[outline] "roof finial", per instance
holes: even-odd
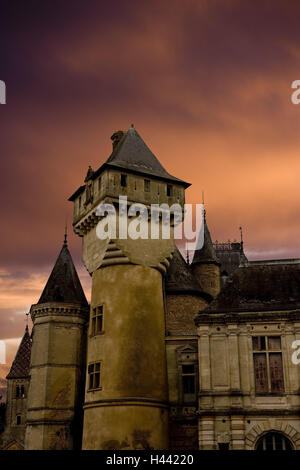
[[[29,313],[30,312],[26,313],[26,320],[25,318],[26,324],[25,331],[28,331],[28,319]]]
[[[188,244],[186,242],[186,261],[188,265],[190,264],[189,253],[188,247],[187,249]]]
[[[243,249],[243,235],[242,226],[239,227],[240,233],[241,245],[241,249]]]
[[[67,246],[67,220],[66,218],[65,227],[64,242],[64,246]]]
[[[203,220],[205,223],[206,219],[206,214],[205,207],[204,196],[204,192],[202,189],[202,196],[203,212]]]

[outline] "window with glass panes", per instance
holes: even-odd
[[[100,362],[96,362],[88,365],[88,374],[89,386],[88,390],[92,390],[95,389],[100,388],[100,370],[101,364]]]
[[[102,332],[103,330],[103,306],[98,306],[94,308],[93,307],[92,312],[91,335],[95,335]]]
[[[281,336],[253,336],[252,338],[255,384],[255,390],[257,394],[267,394],[269,393],[280,394],[284,392],[284,382],[281,343]]]
[[[195,364],[183,364],[182,367],[182,382],[183,402],[186,403],[190,403],[195,401],[196,399],[196,369]]]

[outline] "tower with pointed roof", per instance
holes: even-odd
[[[32,341],[29,332],[27,324],[25,330],[25,331],[10,370],[6,378],[7,380],[7,394],[6,423],[5,433],[2,437],[2,446],[6,449],[24,449],[24,444],[27,413],[27,402],[30,377],[29,371]]]
[[[88,318],[88,304],[70,254],[65,236],[64,243],[45,287],[37,304],[32,305],[30,312],[33,323],[32,340],[32,348],[30,364],[30,383],[28,397],[27,422],[25,444],[25,448],[31,450],[69,450],[80,447],[82,396],[82,386],[84,378],[86,326]]]
[[[220,291],[220,263],[218,259],[212,242],[210,233],[208,228],[205,210],[204,213],[204,240],[202,248],[195,250],[193,260],[191,265],[194,275],[202,285],[204,292],[212,296],[213,298],[217,296]]]
[[[111,156],[98,170],[88,173],[84,184],[69,199],[74,202],[74,231],[83,238],[83,260],[87,269],[92,276],[92,289],[90,319],[88,338],[87,369],[84,414],[83,449],[164,449],[168,447],[168,390],[166,366],[163,279],[175,248],[174,239],[123,239],[116,234],[116,238],[101,240],[97,237],[96,228],[100,219],[96,212],[100,203],[105,202],[114,205],[118,217],[119,211],[119,196],[127,196],[128,205],[141,202],[147,206],[153,203],[184,204],[185,189],[189,184],[170,175],[162,166],[132,125],[129,130],[115,132],[112,136],[113,147]]]

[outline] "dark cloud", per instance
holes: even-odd
[[[98,168],[111,153],[110,135],[119,128],[128,128],[132,122],[167,169],[173,174],[193,184],[187,193],[187,202],[199,202],[205,189],[208,218],[213,238],[220,240],[238,237],[238,226],[244,226],[246,248],[252,257],[300,256],[298,212],[300,197],[298,187],[300,135],[299,131],[300,107],[291,104],[291,82],[299,78],[300,40],[299,20],[300,6],[298,0],[253,0],[185,0],[140,2],[115,0],[110,2],[92,0],[67,2],[45,0],[1,1],[0,59],[0,78],[7,84],[7,104],[0,107],[1,148],[0,161],[1,238],[0,251],[1,273],[0,330],[11,338],[21,334],[24,319],[18,312],[28,309],[37,300],[61,246],[66,216],[71,227],[72,207],[66,200],[82,182],[89,164]],[[69,234],[69,245],[88,291],[90,280],[80,261],[81,242],[75,235]]]

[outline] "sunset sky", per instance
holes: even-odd
[[[25,326],[25,312],[37,301],[62,245],[66,216],[70,227],[69,246],[88,297],[90,280],[80,261],[81,240],[71,232],[72,204],[66,200],[82,183],[89,165],[97,169],[111,153],[111,134],[120,129],[128,129],[132,123],[165,168],[172,174],[193,184],[187,191],[187,203],[200,203],[204,190],[208,222],[213,240],[225,241],[239,237],[238,226],[243,225],[246,255],[251,259],[300,257],[299,185],[300,163],[300,106],[291,103],[291,83],[300,77],[300,2],[296,0],[153,0],[149,1],[43,0],[12,1],[0,0],[0,79],[6,81],[7,105],[0,105],[1,151],[0,155],[1,231],[0,258],[0,339],[9,339],[9,362]]]

